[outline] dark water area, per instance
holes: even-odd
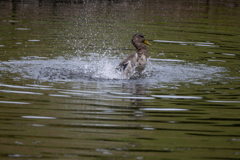
[[[166,160],[185,159],[240,159],[240,90],[240,0],[224,0],[220,1],[206,0],[181,0],[177,1],[147,0],[95,0],[52,0],[5,0],[0,2],[0,159],[139,159],[161,159]],[[148,62],[142,77],[134,77],[130,79],[123,79],[114,69],[126,56],[135,51],[131,43],[132,36],[138,32],[143,34],[152,45],[148,47]]]

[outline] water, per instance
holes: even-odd
[[[240,39],[239,31],[240,1],[94,1],[4,1],[0,2],[0,118],[0,159],[140,159],[240,159],[239,105],[240,101],[240,67],[239,63]],[[148,63],[143,76],[125,79],[113,69],[129,54],[135,51],[130,41],[133,35],[138,32],[144,34],[146,38],[152,45],[148,50]]]

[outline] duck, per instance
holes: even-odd
[[[133,45],[136,49],[136,52],[135,52],[131,54],[125,59],[121,61],[121,62],[116,68],[124,77],[129,79],[132,75],[136,73],[139,75],[141,75],[143,70],[144,70],[147,63],[147,48],[144,44],[151,46],[151,45],[145,38],[141,33],[137,33],[133,35],[132,40],[131,40]]]

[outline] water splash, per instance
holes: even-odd
[[[58,57],[54,59],[49,59],[45,57],[39,57],[35,56],[27,57],[22,57],[22,60],[11,60],[3,62],[0,62],[0,70],[18,74],[21,78],[34,79],[42,81],[73,81],[92,80],[96,81],[101,80],[114,80],[125,79],[120,73],[115,70],[116,66],[122,61],[119,57],[112,57],[108,55],[101,54],[95,53],[90,53],[84,56],[66,57]],[[151,84],[165,83],[176,82],[193,82],[206,80],[217,79],[223,77],[222,72],[226,72],[225,67],[208,66],[204,64],[199,64],[189,63],[182,60],[160,59],[153,59],[149,58],[148,63],[143,73],[143,77],[134,76],[130,79],[139,79],[147,81]]]
[[[36,56],[32,57],[23,57],[22,60],[13,60],[6,62],[0,62],[1,70],[6,70],[12,73],[20,73],[23,78],[27,78],[36,79],[44,81],[75,81],[81,79],[121,79],[121,75],[115,71],[116,64],[119,62],[115,59],[110,60],[106,57],[103,57],[99,55],[94,54],[90,54],[90,56],[82,57],[79,56],[70,58],[58,57],[55,59],[48,59]]]

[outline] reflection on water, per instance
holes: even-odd
[[[239,89],[240,70],[239,65],[239,25],[240,5],[239,1],[142,1],[127,1],[123,0],[115,1],[56,0],[52,1],[41,0],[29,1],[13,1],[0,1],[0,4],[0,73],[0,159],[33,159],[37,158],[46,159],[218,159],[240,159],[239,116],[238,112],[240,100]],[[131,43],[131,36],[137,32],[143,33],[153,46],[148,47],[149,60],[143,76],[130,79],[123,79],[114,69],[128,54],[134,52],[134,48]]]

